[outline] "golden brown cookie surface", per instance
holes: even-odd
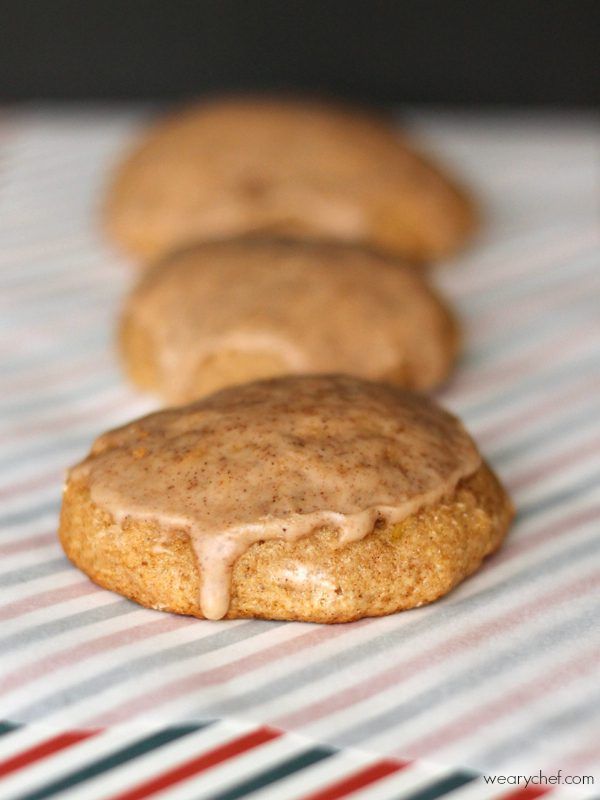
[[[419,261],[438,258],[459,249],[473,227],[474,213],[469,199],[442,171],[414,151],[410,143],[377,117],[317,102],[262,99],[207,100],[161,122],[147,133],[118,170],[107,197],[106,219],[109,232],[123,247],[142,258],[154,258],[191,242],[263,232],[309,239],[320,238],[362,243]]]
[[[303,376],[256,383],[218,393],[197,404],[154,414],[100,437],[86,460],[71,471],[64,495],[60,535],[67,555],[95,581],[151,607],[212,618],[249,616],[333,622],[389,613],[437,599],[468,575],[500,544],[512,516],[510,501],[458,421],[424,398],[384,386],[340,376]]]
[[[372,379],[387,379],[401,386],[426,389],[440,383],[449,373],[457,351],[457,326],[449,310],[417,271],[367,250],[346,245],[253,239],[206,243],[170,256],[144,275],[127,302],[121,328],[121,348],[126,371],[139,386],[155,391],[171,403],[187,402],[227,385],[287,373],[340,371]]]

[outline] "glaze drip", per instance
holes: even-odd
[[[423,397],[384,385],[342,376],[291,376],[228,388],[194,404],[153,414],[99,437],[89,457],[72,471],[71,477],[88,483],[92,501],[120,522],[128,518],[155,522],[170,530],[188,531],[201,573],[201,610],[208,619],[225,617],[229,606],[231,574],[235,563],[254,542],[276,539],[293,541],[324,527],[338,531],[340,546],[370,534],[379,520],[394,524],[452,493],[460,480],[476,471],[481,462],[477,449],[459,421]]]

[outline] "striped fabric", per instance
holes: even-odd
[[[257,621],[202,622],[146,610],[96,587],[67,563],[54,537],[63,469],[83,456],[95,434],[154,408],[153,400],[135,394],[122,380],[113,353],[114,319],[133,271],[101,239],[98,202],[109,166],[148,111],[21,109],[0,116],[0,283],[2,374],[0,449],[0,714],[7,722],[0,731],[0,797],[173,798],[414,798],[600,797],[600,628],[598,621],[600,574],[600,316],[598,131],[594,120],[541,119],[416,115],[410,121],[433,149],[446,156],[478,191],[487,222],[477,243],[453,264],[439,268],[434,278],[459,309],[465,328],[465,354],[454,381],[440,393],[440,401],[461,415],[514,495],[519,517],[505,548],[476,575],[438,604],[395,616],[332,627]],[[478,775],[553,775],[560,768],[566,776],[594,775],[597,789],[490,786]]]
[[[53,732],[31,726],[22,728],[9,726],[0,741],[0,786],[3,790],[2,797],[23,800],[84,797],[88,800],[140,800],[153,797],[235,800],[249,796],[266,800],[336,800],[343,798],[425,800],[448,797],[481,800],[569,796],[540,787],[515,791],[505,786],[491,786],[484,777],[472,770],[436,766],[427,762],[385,758],[353,748],[341,749],[267,726],[260,726],[226,720],[159,727],[114,727],[104,730]]]

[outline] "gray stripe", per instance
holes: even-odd
[[[518,521],[528,518],[533,517],[539,513],[561,505],[577,497],[580,497],[590,490],[598,490],[600,487],[600,472],[596,472],[584,481],[580,481],[559,491],[555,491],[550,495],[520,506],[518,510]]]
[[[88,423],[89,431],[76,434],[66,434],[59,432],[54,436],[44,440],[44,445],[37,441],[28,446],[20,445],[18,457],[13,454],[0,459],[0,470],[4,472],[29,461],[48,455],[54,455],[58,460],[63,459],[63,464],[69,463],[72,458],[89,447],[93,438],[98,435],[98,414],[95,420],[93,416]],[[56,448],[59,443],[60,449]],[[120,424],[115,421],[115,425]]]
[[[508,281],[504,275],[499,274],[497,280],[482,287],[461,296],[457,299],[468,303],[469,308],[497,307],[500,293],[504,289],[513,293],[518,298],[529,295],[535,296],[537,290],[549,286],[560,284],[562,277],[567,281],[574,279],[570,268],[579,263],[585,272],[588,264],[597,264],[597,243],[593,241],[584,247],[580,248],[575,256],[563,255],[549,265],[548,262],[526,275],[511,276]],[[522,255],[522,240],[518,239],[514,248],[514,258]],[[542,245],[548,245],[550,237],[540,235]],[[556,277],[554,281],[547,280],[550,277]],[[530,291],[525,290],[528,284]],[[571,235],[576,232],[572,230]]]
[[[187,659],[196,659],[206,654],[215,652],[225,647],[254,637],[287,623],[254,620],[246,622],[228,622],[223,630],[206,636],[199,640],[165,648],[138,658],[128,659],[125,664],[113,667],[77,683],[70,684],[59,691],[53,690],[43,697],[10,713],[10,717],[21,722],[36,722],[55,711],[67,707],[112,688],[119,683],[138,680],[141,675]]]
[[[5,272],[0,279],[0,291],[9,292],[18,292],[31,286],[32,282],[36,280],[44,280],[50,277],[54,280],[68,278],[72,278],[73,268],[72,262],[65,263],[64,253],[57,253],[48,256],[48,261],[43,260],[35,261],[11,273]],[[88,241],[83,240],[69,255],[76,259],[78,268],[83,269],[85,263],[90,271],[98,265],[98,254],[90,252]],[[108,298],[115,300],[114,290]],[[44,304],[36,303],[36,307]],[[57,291],[61,290],[57,286]]]
[[[400,644],[419,637],[428,632],[446,628],[449,622],[475,611],[484,603],[492,602],[503,596],[509,590],[514,592],[524,585],[530,585],[552,573],[560,571],[600,551],[600,541],[593,539],[573,546],[571,541],[566,541],[567,552],[560,552],[537,563],[533,568],[529,565],[496,584],[456,600],[452,600],[452,595],[433,606],[399,615],[397,629],[387,631],[365,642],[361,642],[340,652],[312,664],[289,671],[283,676],[255,689],[237,692],[235,697],[204,705],[197,706],[191,714],[201,717],[235,715],[253,708],[308,684],[326,677],[339,670],[363,662]]]
[[[124,598],[119,601],[85,611],[67,615],[20,630],[10,635],[0,639],[0,655],[52,637],[70,631],[85,627],[92,624],[114,618],[140,610],[140,606]]]
[[[84,311],[94,311],[96,315],[92,321],[96,325],[107,325],[111,319],[110,311],[115,301],[114,291],[106,292],[106,288],[100,280],[92,283],[56,287],[43,298],[32,298],[29,288],[23,293],[27,303],[33,303],[24,309],[21,303],[11,316],[6,315],[0,324],[0,330],[16,333],[33,325],[38,330],[51,327],[58,320],[59,322],[69,318],[70,312],[78,313],[80,319],[84,317]],[[85,321],[89,324],[90,320],[88,315]],[[102,310],[98,304],[102,302]],[[63,336],[69,336],[66,331]],[[84,266],[79,264],[80,269]]]
[[[525,750],[531,742],[547,741],[552,735],[559,734],[565,729],[572,729],[600,716],[600,691],[590,691],[585,698],[578,703],[550,716],[539,719],[527,727],[521,726],[517,728],[511,726],[510,732],[506,738],[472,757],[470,761],[493,770],[498,768],[513,756],[517,756]]]
[[[16,402],[12,400],[8,403],[0,403],[0,409],[5,418],[12,416],[19,420],[29,414],[39,413],[40,409],[45,411],[55,407],[64,408],[68,401],[82,398],[91,397],[98,391],[106,389],[113,389],[122,388],[117,371],[107,368],[105,373],[98,379],[98,373],[82,376],[78,381],[76,388],[64,389],[55,383],[49,384],[45,390],[37,391],[31,400],[21,400]],[[66,362],[64,367],[68,368],[70,363]],[[90,354],[91,360],[94,355]]]
[[[18,174],[9,181],[13,189],[21,183],[29,188],[25,193],[26,199],[37,200],[39,196],[37,179],[39,174],[45,179],[52,176],[51,185],[74,189],[73,180],[74,173],[82,181],[79,185],[80,189],[85,187],[88,181],[99,173],[98,159],[110,159],[114,157],[114,148],[120,146],[122,136],[130,134],[138,124],[139,112],[124,109],[122,118],[119,111],[119,119],[111,118],[108,122],[109,128],[100,127],[106,120],[101,117],[97,118],[99,124],[94,127],[94,141],[66,136],[62,133],[59,139],[34,144],[29,140],[12,139],[9,144],[10,150],[6,159],[8,163],[18,164]],[[20,133],[25,132],[33,126],[48,124],[43,118],[39,117],[19,122],[22,126]],[[77,124],[77,119],[73,116],[67,116],[60,112],[60,117],[63,122],[68,121],[69,125]],[[46,194],[40,194],[46,201],[46,210],[48,211]],[[143,119],[148,119],[149,115],[145,113]],[[124,125],[122,119],[126,117]],[[135,122],[130,121],[131,116]]]
[[[472,404],[460,405],[460,397],[452,397],[459,408],[461,415],[473,419],[493,411],[503,408],[507,402],[526,394],[533,389],[547,388],[555,392],[557,384],[589,371],[590,375],[600,373],[600,358],[597,352],[575,361],[571,360],[547,371],[543,372],[535,371],[517,382],[513,382],[503,391],[493,390],[492,396],[486,400],[479,400]]]
[[[537,344],[542,344],[548,334],[555,334],[581,330],[582,320],[582,315],[587,312],[591,321],[596,312],[598,300],[590,286],[585,296],[574,299],[568,307],[564,305],[548,308],[528,320],[527,324],[511,326],[502,334],[495,333],[493,339],[484,344],[471,343],[471,347],[467,351],[467,362],[473,366],[487,365],[500,355],[512,352],[522,340],[532,341]]]
[[[87,323],[96,323],[101,315],[108,317],[119,296],[115,291],[115,282],[107,283],[106,276],[99,274],[100,260],[97,255],[91,257],[85,242],[82,242],[81,251],[73,254],[71,263],[63,261],[44,272],[33,268],[21,282],[14,281],[4,288],[11,292],[11,299],[16,302],[8,310],[17,324],[24,327],[29,320],[45,320],[45,314],[56,314],[62,307],[66,311],[75,305],[75,310],[94,309],[99,317],[87,318]],[[17,307],[24,300],[31,304],[23,310],[23,316],[19,313]],[[36,317],[35,312],[35,308],[43,310],[42,316]],[[52,275],[52,281],[36,280],[47,276]],[[78,273],[73,272],[74,261],[77,265]],[[78,301],[87,301],[85,305],[78,305]]]
[[[554,445],[575,431],[589,423],[599,421],[598,403],[597,398],[591,405],[570,416],[562,416],[552,428],[546,428],[530,436],[525,436],[508,446],[490,450],[490,457],[495,464],[505,463],[527,452],[533,451],[538,446],[542,446],[550,442]]]
[[[538,656],[541,648],[547,654],[574,639],[587,635],[596,628],[592,616],[600,611],[600,603],[596,603],[589,615],[571,618],[554,627],[542,629],[529,638],[525,644],[519,640],[502,649],[489,648],[494,651],[488,658],[474,666],[469,666],[447,680],[441,681],[430,688],[415,695],[410,699],[368,719],[348,728],[336,736],[335,743],[339,746],[347,747],[362,743],[369,738],[405,723],[441,704],[450,698],[455,698],[484,682],[490,682],[490,688],[493,689],[492,679]]]
[[[13,306],[7,309],[0,328],[14,336],[33,327],[35,333],[52,332],[53,340],[68,339],[69,333],[68,327],[56,328],[54,323],[68,320],[72,312],[77,316],[69,321],[84,323],[91,329],[107,325],[111,318],[110,311],[115,299],[114,292],[107,293],[101,281],[85,284],[72,282],[67,283],[62,275],[60,283],[46,284],[33,294],[30,286],[12,293]],[[29,304],[25,309],[21,309],[24,302]]]
[[[560,284],[561,277],[566,277],[568,270],[567,256],[561,255],[549,262],[540,263],[525,273],[521,270],[519,274],[506,275],[502,269],[495,274],[490,273],[482,285],[463,283],[456,288],[451,286],[452,295],[451,299],[465,308],[484,308],[488,302],[493,306],[493,299],[497,290],[501,290],[509,283],[519,285],[519,279],[526,275],[528,279],[539,284],[531,287],[530,291],[517,294],[518,298],[535,294],[537,289],[545,287],[544,278],[549,270]],[[521,229],[515,229],[510,239],[502,242],[497,242],[493,248],[491,262],[489,266],[493,269],[497,268],[501,259],[523,258],[524,254],[535,258],[535,250],[533,241],[525,242],[523,236],[517,235],[525,232]],[[535,246],[547,247],[551,242],[548,229],[542,228],[537,231],[540,241]],[[590,248],[594,246],[592,241],[580,249],[574,259],[585,257]],[[566,235],[581,235],[583,231],[578,226]],[[477,270],[484,268],[484,261],[478,259]],[[591,219],[589,227],[594,227]]]
[[[80,330],[76,339],[68,340],[66,336],[53,341],[44,349],[38,348],[34,354],[26,354],[20,353],[12,358],[3,360],[2,369],[5,374],[14,373],[21,375],[29,369],[45,362],[50,358],[60,355],[65,359],[65,364],[69,364],[67,358],[92,353],[91,347],[100,346],[105,351],[109,337],[106,331],[95,328],[89,330]],[[68,354],[63,351],[67,342],[69,346]]]
[[[61,497],[62,480],[65,472],[63,464],[57,465],[47,464],[48,473],[54,473],[56,477],[53,481],[47,474],[49,480],[48,484],[44,479],[43,485],[36,487],[29,487],[15,493],[14,497],[8,497],[6,502],[14,509],[13,513],[17,513],[21,510],[25,510],[32,499],[46,498],[49,503],[53,497]],[[36,529],[31,529],[24,532],[24,535],[35,535],[43,531]],[[11,487],[2,486],[2,482],[0,480],[0,486],[6,495],[11,493]]]
[[[35,522],[41,517],[53,514],[58,514],[60,507],[60,501],[55,501],[42,503],[36,506],[30,506],[23,510],[3,515],[0,516],[0,526],[7,527]]]
[[[71,567],[69,561],[63,556],[19,569],[0,574],[0,588],[6,588],[59,572],[63,572]]]

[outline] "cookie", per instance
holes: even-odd
[[[60,539],[68,557],[95,582],[151,608],[213,619],[250,617],[319,622],[341,622],[396,612],[436,600],[478,568],[483,558],[499,546],[512,518],[511,502],[459,421],[422,396],[391,387],[344,376],[287,376],[226,389],[196,403],[155,413],[99,437],[87,458],[70,471],[65,488],[60,525]]]
[[[126,303],[120,331],[121,350],[126,371],[137,385],[156,392],[171,403],[187,402],[227,385],[288,373],[340,371],[371,379],[384,379],[406,387],[427,389],[441,382],[451,369],[457,350],[457,325],[448,309],[418,271],[370,251],[347,245],[254,239],[206,243],[172,255],[147,272]]]
[[[152,259],[193,241],[240,236],[256,232],[312,239],[319,238],[363,243],[386,252],[424,261],[443,257],[459,248],[473,229],[475,215],[470,199],[444,171],[415,151],[409,140],[377,116],[324,103],[295,100],[238,98],[203,102],[172,116],[144,134],[117,171],[106,199],[106,227],[114,239],[136,256]]]

